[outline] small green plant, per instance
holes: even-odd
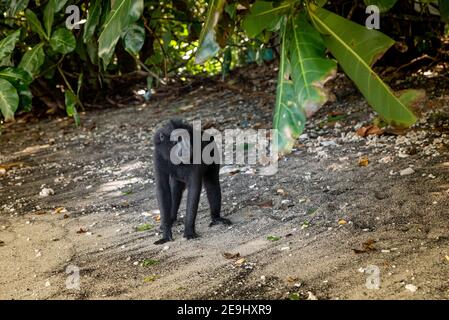
[[[152,224],[146,223],[141,225],[140,225],[136,227],[136,230],[140,232],[150,230],[154,227]]]
[[[158,260],[148,259],[144,259],[142,263],[142,266],[145,267],[153,266],[158,264],[161,262]]]

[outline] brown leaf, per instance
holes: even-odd
[[[161,216],[159,215],[155,215],[157,216],[153,216],[153,219],[158,222],[159,221],[161,220]]]
[[[369,162],[369,159],[367,157],[363,157],[359,159],[358,164],[359,166],[364,167],[368,166]]]
[[[12,163],[8,163],[0,164],[0,169],[3,169],[5,172],[14,168],[20,167],[19,168],[24,166],[24,162],[10,162]]]
[[[56,214],[58,214],[64,211],[66,209],[63,207],[59,207],[55,209],[54,212]]]
[[[357,130],[356,133],[358,135],[362,137],[365,137],[369,135],[382,135],[384,132],[384,130],[374,125],[370,125],[368,126],[362,127]]]
[[[82,228],[81,228],[77,231],[75,232],[78,234],[82,234],[87,232],[88,231]]]
[[[37,211],[33,213],[36,215],[43,215],[47,214],[47,212],[42,210],[41,211]]]
[[[224,258],[229,259],[235,259],[240,258],[240,253],[236,252],[238,253],[234,253],[224,252],[223,255]]]
[[[293,276],[288,276],[287,278],[287,282],[292,283],[296,283],[298,280],[298,278]]]
[[[372,252],[377,250],[374,245],[376,242],[375,240],[371,239],[369,239],[362,244],[363,248],[364,249],[352,249],[356,254]]]
[[[273,206],[273,202],[270,198],[270,200],[268,200],[255,204],[258,206],[262,208],[272,208]]]

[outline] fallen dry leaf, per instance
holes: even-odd
[[[368,240],[362,244],[363,248],[364,249],[352,249],[356,254],[372,252],[377,250],[374,245],[376,242],[375,240],[371,239]]]
[[[47,214],[47,212],[42,210],[41,211],[37,211],[33,213],[36,215],[43,215]]]
[[[235,262],[236,265],[241,265],[245,263],[246,261],[246,259],[244,258],[242,258],[236,261]]]
[[[153,217],[154,220],[158,222],[159,221],[161,220],[161,216],[159,215],[157,215]]]
[[[55,209],[54,212],[56,214],[58,214],[66,210],[64,207],[59,207]]]
[[[346,220],[342,219],[341,218],[338,222],[339,225],[346,225],[348,222]]]
[[[78,234],[82,234],[87,232],[88,231],[82,228],[81,228],[77,231],[75,232]]]
[[[271,200],[267,200],[256,204],[258,207],[265,208],[272,208],[273,206],[273,201]]]
[[[293,276],[288,276],[287,278],[287,282],[292,283],[296,283],[298,280],[298,278]]]
[[[367,157],[363,157],[359,159],[358,164],[359,166],[364,167],[368,166],[369,162],[369,159]]]
[[[240,258],[240,253],[237,253],[239,252],[232,254],[234,253],[224,252],[223,255],[224,258],[229,259],[235,259]]]
[[[356,132],[356,134],[362,137],[365,137],[369,135],[382,135],[384,132],[384,130],[374,125],[370,125],[368,126],[359,128]]]

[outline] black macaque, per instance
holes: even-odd
[[[154,160],[154,167],[157,197],[161,215],[161,227],[163,234],[162,238],[154,244],[162,244],[173,240],[172,233],[172,226],[176,220],[184,188],[188,188],[185,222],[184,238],[191,239],[198,237],[195,231],[195,223],[202,186],[204,185],[210,207],[211,221],[210,226],[220,223],[230,225],[231,221],[221,217],[221,190],[219,180],[220,163],[205,164],[202,158],[196,165],[192,160],[194,151],[202,153],[205,146],[214,142],[212,136],[210,141],[200,141],[201,149],[195,149],[193,142],[193,127],[179,120],[170,120],[167,124],[156,132],[154,138],[155,151]],[[171,141],[172,131],[182,129],[189,133],[187,137],[178,137],[178,141]],[[179,152],[181,147],[189,149],[188,159]],[[185,159],[182,163],[175,164],[173,158],[178,160]]]

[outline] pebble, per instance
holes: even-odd
[[[53,189],[49,188],[44,188],[40,191],[39,196],[43,197],[47,197],[51,195],[55,195],[53,194],[55,193]]]
[[[413,293],[417,291],[418,288],[415,285],[411,284],[407,284],[406,286],[405,284],[405,289]]]
[[[411,168],[409,168],[411,167],[404,169],[400,171],[400,175],[403,176],[414,174],[416,172]]]

